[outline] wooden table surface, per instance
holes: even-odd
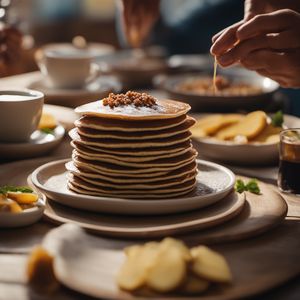
[[[41,299],[49,300],[54,298],[64,300],[90,299],[91,298],[76,293],[65,288],[61,288],[55,296],[39,295],[35,294],[26,287],[24,273],[27,254],[31,247],[39,243],[47,232],[54,226],[44,221],[40,222],[30,227],[19,229],[4,229],[0,230],[0,300],[18,300]],[[259,296],[250,299],[270,299],[279,300],[283,299],[292,300],[300,299],[300,273],[299,276],[277,288]],[[274,231],[278,230],[278,235],[286,230],[294,230],[296,236],[300,231],[300,197],[284,195],[288,205],[288,216],[285,222],[277,229],[272,230]],[[71,150],[69,138],[66,137],[59,147],[45,159],[45,163],[47,161],[70,157]],[[268,237],[268,232],[266,234],[256,238],[260,240]],[[5,84],[5,80],[0,80],[0,88]],[[17,81],[22,81],[22,76],[18,75]],[[299,238],[299,245],[298,249],[300,249],[300,235]],[[299,261],[295,261],[295,264],[299,264]],[[289,259],[293,260],[293,256]],[[11,84],[11,79],[8,80]]]

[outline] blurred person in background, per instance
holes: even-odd
[[[10,26],[6,26],[3,22],[0,26],[0,77],[7,76],[13,74],[19,62],[21,56],[22,36],[19,30],[15,28]]]
[[[211,45],[211,37],[214,36],[211,50],[212,54],[217,56],[220,65],[226,67],[238,63],[249,69],[257,72],[278,82],[282,87],[293,88],[300,88],[300,2],[296,0],[248,0],[244,1],[236,0],[211,0],[199,1],[189,0],[185,1],[175,0],[163,0],[153,3],[151,10],[145,3],[152,0],[123,0],[124,9],[123,14],[125,27],[131,25],[126,23],[126,18],[143,9],[135,10],[134,6],[147,7],[144,13],[152,16],[153,24],[157,18],[157,13],[160,9],[161,18],[155,27],[160,30],[153,31],[154,38],[167,47],[170,54],[179,53],[208,53]],[[294,114],[300,115],[299,91],[284,88],[283,93],[288,96],[291,101],[289,111]],[[140,29],[144,18],[140,18]],[[161,24],[167,25],[162,30]],[[215,33],[221,30],[219,34]],[[242,41],[237,43],[238,39]]]
[[[270,78],[276,81],[283,87],[296,88],[300,88],[300,1],[296,0],[245,0],[245,12],[243,20],[225,29],[213,37],[214,44],[211,49],[212,54],[216,56],[220,65],[226,67],[238,63],[248,69],[253,70],[262,75]]]

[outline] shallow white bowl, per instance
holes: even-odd
[[[23,210],[23,211],[19,213],[1,212],[0,213],[0,228],[13,228],[27,226],[37,222],[42,216],[45,208],[45,200],[40,198],[35,206],[31,208]]]
[[[222,162],[240,165],[269,165],[274,164],[278,161],[279,155],[278,143],[274,143],[270,144],[259,143],[239,144],[228,141],[221,141],[211,138],[193,138],[193,142],[198,151],[200,156]],[[284,115],[284,125],[288,128],[300,128],[300,119],[294,116],[288,115]],[[207,115],[207,114],[195,114],[194,116],[197,120]]]

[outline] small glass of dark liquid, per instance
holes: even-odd
[[[300,195],[300,129],[288,129],[281,132],[280,137],[280,161],[278,179],[278,185],[280,190],[284,192]]]

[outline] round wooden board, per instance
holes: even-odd
[[[244,239],[259,234],[268,230],[277,225],[284,220],[287,212],[287,205],[284,199],[268,185],[260,183],[262,195],[246,194],[246,201],[244,206],[240,209],[236,210],[235,217],[228,222],[228,218],[219,223],[213,220],[212,216],[220,214],[223,209],[232,205],[232,195],[228,196],[221,202],[203,209],[198,210],[192,212],[165,216],[157,216],[127,217],[87,212],[74,209],[49,201],[46,207],[45,214],[48,219],[58,224],[70,222],[77,224],[86,229],[94,233],[109,236],[124,238],[154,238],[163,237],[167,235],[179,235],[184,233],[185,239],[190,239],[186,232],[197,232],[199,242],[208,243],[216,243]],[[209,226],[213,228],[206,229]]]
[[[45,216],[51,221],[59,224],[71,222],[95,233],[107,236],[126,238],[156,238],[168,235],[182,234],[216,226],[222,224],[238,215],[242,210],[245,203],[245,199],[244,195],[240,195],[233,192],[216,204],[200,209],[178,214],[151,216],[124,216],[109,214],[94,213],[71,208],[57,203],[48,199],[45,212]]]
[[[274,227],[284,220],[287,212],[287,206],[284,200],[274,188],[273,186],[259,182],[260,187],[262,191],[262,195],[246,194],[246,202],[242,211],[238,216],[218,227],[196,231],[198,236],[198,241],[205,243],[217,243],[245,239],[262,233]],[[51,156],[46,158],[42,158],[16,162],[2,165],[0,169],[0,185],[27,185],[26,181],[31,172],[39,166],[51,160]],[[64,213],[76,212],[75,216],[79,217],[75,220],[81,222],[83,227],[88,227],[92,224],[86,219],[89,213],[75,210],[62,206]],[[193,239],[193,234],[189,234],[185,233],[184,236],[186,240]],[[93,233],[104,234],[103,231],[98,231],[93,229]],[[93,226],[98,227],[96,222]],[[145,239],[148,236],[144,234]],[[110,216],[106,215],[107,219]],[[161,235],[166,234],[161,232]],[[97,216],[96,220],[100,218]],[[49,211],[47,208],[46,213]]]
[[[78,292],[102,299],[128,299],[137,300],[146,299],[177,300],[192,299],[215,300],[244,299],[272,288],[299,274],[300,266],[296,263],[300,258],[300,252],[298,252],[300,227],[285,221],[284,225],[266,235],[253,239],[236,243],[214,246],[213,249],[220,252],[227,259],[233,275],[233,282],[229,285],[212,285],[204,294],[194,295],[166,294],[162,295],[151,293],[146,295],[141,292],[132,294],[119,290],[116,283],[116,275],[124,259],[123,247],[131,244],[112,239],[107,239],[91,236],[68,224],[51,231],[44,240],[43,245],[47,250],[50,246],[51,252],[55,254],[55,273],[60,281],[66,286]],[[194,243],[199,245],[198,234],[194,234]],[[263,295],[261,299],[269,299]],[[193,244],[187,243],[188,247]]]

